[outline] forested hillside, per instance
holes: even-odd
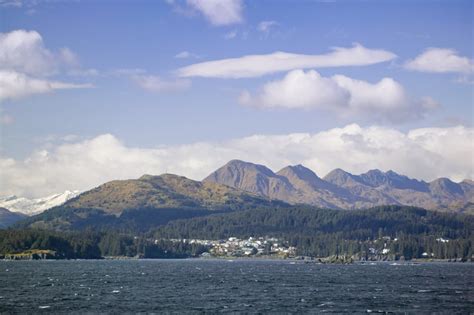
[[[299,254],[314,256],[326,256],[338,254],[361,254],[369,252],[369,248],[380,249],[387,248],[394,257],[421,258],[425,252],[431,257],[442,258],[471,257],[474,232],[474,216],[442,213],[417,208],[400,206],[385,206],[365,210],[343,211],[305,207],[295,207],[270,210],[262,209],[171,222],[155,231],[153,236],[163,238],[185,238],[220,239],[232,236],[243,237],[268,235],[285,239],[298,248]]]

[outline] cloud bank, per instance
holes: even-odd
[[[443,48],[427,48],[422,54],[418,55],[415,59],[407,61],[405,64],[405,68],[415,71],[437,73],[446,73],[450,72],[466,74],[474,72],[474,61],[466,57],[460,56],[456,50]]]
[[[355,44],[350,48],[345,48],[335,47],[331,53],[316,55],[307,55],[282,52],[275,52],[271,54],[261,55],[248,55],[242,57],[209,61],[190,65],[177,70],[177,74],[181,77],[233,78],[240,78],[257,77],[273,73],[298,69],[330,67],[353,66],[362,66],[375,64],[388,61],[397,58],[395,54],[386,50],[376,49],[369,49],[359,44]]]
[[[331,77],[322,77],[318,72],[311,70],[306,72],[302,70],[292,70],[284,78],[266,83],[255,96],[246,91],[242,92],[239,100],[241,104],[266,108],[308,109],[323,109],[335,111],[342,116],[367,115],[389,120],[394,122],[418,118],[427,111],[437,106],[436,102],[428,98],[417,100],[410,98],[401,84],[391,78],[384,78],[374,84],[366,81],[353,79],[343,75],[335,75]]]
[[[379,127],[362,127],[353,123],[342,128],[336,128],[312,134],[308,133],[297,133],[282,135],[259,135],[219,142],[199,142],[185,145],[163,146],[156,148],[139,148],[127,146],[113,135],[106,134],[84,141],[59,144],[48,150],[38,150],[23,160],[17,160],[6,157],[0,158],[0,196],[13,194],[30,197],[38,197],[70,189],[86,190],[110,180],[117,179],[136,178],[144,174],[160,174],[166,172],[178,174],[199,180],[232,159],[240,159],[267,165],[276,171],[286,165],[301,163],[312,169],[321,176],[338,167],[356,174],[375,168],[395,171],[416,178],[428,180],[444,176],[456,181],[474,177],[474,162],[472,156],[474,148],[474,128],[461,127],[416,129],[406,132],[401,132],[391,128]]]

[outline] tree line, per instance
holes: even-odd
[[[336,255],[355,255],[361,258],[365,258],[384,255],[393,259],[431,258],[444,259],[469,259],[473,256],[474,232],[474,216],[468,215],[430,211],[418,208],[399,206],[385,206],[362,210],[345,211],[341,210],[319,209],[307,206],[294,206],[283,208],[262,208],[187,219],[172,220],[160,226],[148,228],[146,232],[142,232],[135,228],[128,230],[122,226],[90,227],[75,231],[61,231],[17,228],[8,230],[0,230],[0,256],[35,249],[47,249],[55,251],[57,258],[78,259],[99,258],[109,256],[119,256],[153,258],[173,258],[196,257],[210,248],[182,241],[172,241],[172,239],[203,239],[212,240],[225,239],[232,236],[243,238],[265,236],[281,238],[297,249],[297,255],[320,257]]]

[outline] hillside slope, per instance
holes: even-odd
[[[259,207],[274,207],[285,204],[281,202],[276,202],[227,186],[214,183],[204,183],[191,180],[177,175],[166,174],[159,176],[144,175],[138,179],[111,181],[84,193],[60,206],[48,210],[43,213],[23,221],[20,226],[61,230],[76,229],[82,229],[90,227],[101,228],[116,228],[128,230],[145,230],[153,226],[160,225],[177,218],[186,218],[218,212],[234,211]]]
[[[26,215],[20,213],[16,213],[12,212],[5,208],[0,208],[0,229],[6,228],[27,217]]]

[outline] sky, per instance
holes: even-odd
[[[444,176],[456,181],[474,177],[474,89],[473,33],[474,9],[472,1],[400,1],[288,0],[270,1],[226,0],[110,1],[0,0],[0,196],[11,195],[38,197],[69,190],[86,190],[112,179],[136,178],[143,174],[175,173],[199,180],[231,159],[241,159],[266,165],[276,171],[289,164],[304,164],[322,177],[336,167],[357,174],[373,169],[390,170],[427,181]]]

